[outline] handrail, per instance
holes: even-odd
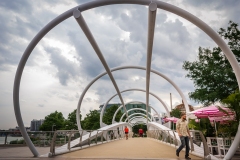
[[[179,146],[180,145],[180,140],[177,140],[177,138],[175,132],[172,130],[148,130],[147,133],[147,137],[153,138],[170,144],[174,144],[175,148]],[[211,158],[209,149],[205,138],[201,131],[195,130],[190,130],[190,133],[195,134],[195,133],[199,133],[200,139],[201,137],[200,141],[202,142],[203,146],[204,155],[204,159],[206,159],[210,160]],[[192,138],[190,135],[190,141],[191,151],[194,151],[194,143]],[[172,135],[170,134],[171,132],[172,134]],[[179,143],[177,143],[178,141]]]
[[[56,149],[55,151],[56,142],[56,138],[59,132],[61,134],[65,132],[69,133],[68,138],[67,148],[70,152],[71,150],[71,143],[76,140],[76,139],[72,141],[71,137],[74,136],[76,135],[74,134],[79,134],[79,142],[78,139],[76,144],[75,145],[75,141],[73,145],[78,146],[79,144],[81,150],[83,146],[87,144],[89,146],[84,146],[86,147],[90,147],[93,139],[94,142],[95,140],[95,145],[102,144],[103,144],[104,140],[106,142],[111,142],[111,141],[123,139],[125,137],[121,134],[125,134],[123,130],[109,129],[110,130],[56,130],[52,139],[49,156],[53,156],[56,155]],[[129,138],[132,137],[132,132],[129,132]],[[89,133],[87,136],[87,134],[83,135],[85,131]],[[111,133],[113,134],[111,137]],[[100,136],[100,140],[98,139]],[[63,144],[62,148],[64,146]]]

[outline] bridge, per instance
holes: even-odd
[[[35,36],[26,49],[22,57],[17,70],[14,83],[14,90],[13,95],[14,109],[18,125],[23,136],[30,150],[35,157],[46,156],[44,157],[71,156],[79,156],[84,155],[90,158],[105,156],[102,148],[113,152],[107,157],[116,156],[115,158],[123,158],[128,156],[138,158],[158,158],[166,156],[165,158],[174,158],[175,149],[179,146],[180,142],[179,138],[174,131],[170,130],[167,126],[162,125],[161,122],[155,122],[149,115],[149,96],[151,95],[158,99],[163,105],[169,116],[169,111],[163,101],[155,94],[150,92],[149,88],[150,84],[150,74],[154,73],[168,81],[177,91],[183,100],[186,112],[189,112],[187,100],[181,90],[170,78],[155,70],[151,69],[152,54],[156,16],[157,9],[165,10],[173,13],[187,20],[197,26],[216,42],[228,59],[234,70],[239,84],[240,82],[240,67],[234,55],[228,46],[214,30],[205,23],[193,15],[175,6],[161,1],[139,0],[96,0],[73,8],[65,12],[57,17],[49,23]],[[78,128],[78,131],[56,131],[51,144],[50,152],[44,155],[40,155],[26,132],[20,110],[19,95],[21,77],[26,63],[32,51],[43,37],[56,26],[70,17],[74,18],[84,33],[100,60],[106,71],[93,79],[86,87],[83,91],[79,99],[76,116]],[[148,7],[148,28],[146,58],[146,67],[138,66],[122,66],[114,68],[109,67],[101,51],[82,14],[84,11],[98,7],[112,4],[129,4],[144,5]],[[94,131],[82,131],[81,122],[79,118],[81,106],[84,96],[93,83],[106,74],[108,75],[115,89],[117,94],[112,97],[106,102],[104,107],[116,95],[120,98],[121,105],[126,115],[126,122],[116,122],[114,117],[111,125],[107,125],[102,122],[102,117],[103,113],[101,113],[100,122],[101,128]],[[136,88],[124,90],[120,91],[112,72],[124,69],[140,69],[146,71],[146,85],[144,90]],[[123,102],[122,92],[130,91],[132,90],[141,91],[146,93],[146,115],[134,115],[135,117],[131,118],[126,109],[126,104],[131,102]],[[196,158],[213,159],[217,158],[210,154],[207,146],[206,141],[201,132],[197,131],[192,131],[191,141],[192,157]],[[130,138],[127,142],[124,138],[123,127],[127,125],[131,129],[134,125],[139,123],[147,125],[148,130],[146,139],[142,138]],[[69,137],[76,137],[64,145],[60,147],[56,147],[56,136],[63,132],[68,132]],[[231,159],[238,147],[240,140],[240,132],[237,132],[234,141],[224,159]],[[135,153],[134,148],[140,151]],[[147,148],[143,149],[144,144]]]

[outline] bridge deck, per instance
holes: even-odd
[[[95,146],[85,149],[80,150],[57,156],[59,158],[113,158],[135,159],[139,159],[137,158],[149,159],[154,158],[161,159],[163,158],[174,159],[178,158],[175,154],[176,150],[172,147],[150,138],[131,138],[127,140],[119,140],[104,144]],[[180,156],[179,158],[184,159],[185,152],[181,150]],[[193,159],[202,159],[202,158],[194,156],[195,155],[191,155],[189,156]]]

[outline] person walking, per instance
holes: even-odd
[[[125,126],[125,129],[124,129],[126,137],[126,140],[128,140],[128,136],[129,128],[128,130],[127,126]]]
[[[181,150],[185,147],[186,151],[185,152],[185,159],[190,160],[192,159],[189,156],[189,149],[190,151],[189,142],[189,138],[190,134],[188,126],[188,123],[186,119],[186,113],[182,113],[181,115],[181,119],[178,120],[176,124],[176,130],[179,136],[181,141],[181,145],[179,147],[176,151],[176,154],[179,158],[179,154]]]
[[[143,129],[140,128],[139,131],[139,137],[143,137]]]

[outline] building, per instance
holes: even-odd
[[[136,102],[133,102],[135,103],[130,103],[125,105],[127,110],[129,110],[135,108],[140,108],[146,110],[146,105],[142,103],[138,102],[140,103]],[[144,111],[139,110],[136,110],[128,112],[128,115],[130,115],[134,113],[141,113],[146,114],[146,112]],[[148,107],[148,110],[151,114],[151,107]],[[123,108],[121,109],[122,113],[124,113],[124,109]]]
[[[103,115],[105,113],[107,109],[114,105],[117,105],[118,107],[122,104],[119,103],[117,104],[107,104],[106,108],[105,109]],[[101,112],[104,105],[105,104],[103,104],[99,106],[99,112]]]
[[[40,126],[44,123],[44,120],[42,119],[38,120],[34,119],[31,121],[30,131],[39,131]]]
[[[186,111],[183,101],[181,102],[183,103],[178,105],[174,108],[177,109],[178,109],[182,112],[186,112]],[[194,109],[192,105],[187,105],[189,106],[189,111],[191,111],[189,112],[194,111]]]

